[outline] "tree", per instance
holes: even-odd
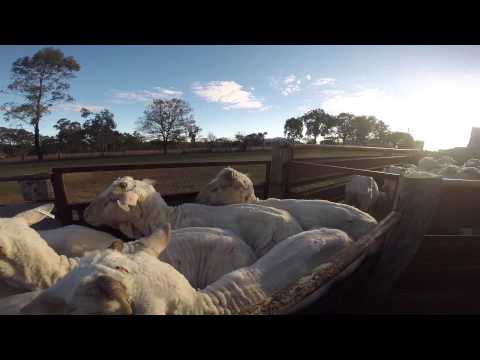
[[[199,126],[197,126],[194,120],[190,120],[192,121],[187,122],[186,126],[185,126],[187,134],[187,135],[190,139],[191,144],[195,144],[198,136],[202,130]]]
[[[34,134],[24,129],[0,128],[0,143],[4,149],[3,151],[8,154],[21,155],[23,161],[25,158],[25,156],[34,145]]]
[[[350,113],[341,113],[337,115],[337,121],[336,131],[338,136],[342,141],[344,145],[350,142],[354,142],[354,133],[355,133],[353,125],[353,120],[355,116]]]
[[[95,149],[103,154],[107,151],[108,145],[112,144],[114,140],[114,131],[117,125],[114,119],[114,114],[106,109],[96,113],[94,113],[85,108],[81,108],[81,116],[87,120],[83,123],[83,128],[85,132],[87,142]]]
[[[126,133],[121,134],[121,146],[126,150],[137,150],[141,149],[144,145],[145,143],[145,139],[139,132],[135,131],[132,133],[134,134]]]
[[[308,112],[301,117],[305,125],[306,129],[306,136],[312,136],[314,140],[313,144],[317,144],[317,138],[320,134],[323,137],[329,134],[332,130],[332,129],[336,124],[336,118],[330,115],[321,109],[315,109]]]
[[[2,109],[5,113],[4,116],[6,121],[15,120],[26,122],[34,127],[34,134],[35,150],[39,160],[43,160],[43,155],[41,149],[39,126],[41,119],[50,112],[51,107],[58,103],[73,101],[73,97],[67,93],[70,87],[69,80],[75,77],[75,72],[80,71],[80,66],[73,57],[65,57],[61,50],[48,47],[40,50],[31,57],[21,57],[14,62],[11,69],[11,82],[7,87],[7,91],[24,98],[24,102],[21,103],[9,102],[2,105]]]
[[[264,146],[265,140],[265,136],[269,133],[265,132],[258,132],[260,133],[255,133],[249,134],[243,137],[243,140],[245,152],[249,148],[247,147],[256,146]]]
[[[360,116],[355,116],[352,121],[354,144],[365,145],[372,132],[376,120],[374,117]]]
[[[75,121],[71,121],[64,118],[60,118],[54,126],[54,128],[58,130],[58,132],[56,136],[58,145],[60,152],[72,152],[80,150],[83,150],[83,145],[85,145],[85,132],[80,123]]]
[[[289,140],[293,141],[302,139],[303,135],[303,132],[304,124],[301,118],[291,118],[286,120],[284,127],[284,134]]]
[[[215,146],[216,141],[217,139],[215,135],[211,132],[209,132],[207,136],[207,143],[208,149],[209,151],[213,151],[213,149]]]
[[[413,137],[408,133],[404,132],[393,132],[389,135],[388,139],[392,144],[394,147],[405,148],[415,148],[415,141]]]
[[[376,121],[373,126],[373,131],[374,139],[378,141],[380,143],[384,145],[386,145],[388,141],[388,138],[390,134],[389,126],[382,121],[380,120],[381,121]]]
[[[168,144],[178,140],[185,132],[185,125],[194,120],[191,114],[192,110],[186,101],[176,98],[170,100],[154,99],[144,112],[144,116],[139,119],[139,131],[146,134],[152,138],[160,140],[163,147],[163,153],[167,154]]]

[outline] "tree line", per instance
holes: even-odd
[[[314,109],[298,117],[293,117],[286,120],[284,126],[284,134],[286,138],[293,142],[302,142],[316,144],[319,136],[323,137],[322,144],[333,144],[373,146],[388,146],[402,148],[413,148],[422,146],[422,142],[416,141],[410,134],[405,132],[391,131],[388,125],[374,116],[359,116],[349,113],[341,113],[336,116],[329,114],[322,109]]]
[[[21,98],[22,102],[7,102],[0,106],[6,121],[16,121],[33,126],[33,133],[23,129],[0,127],[0,154],[24,156],[33,152],[42,161],[44,153],[108,152],[162,148],[164,155],[171,144],[188,144],[194,148],[199,141],[211,151],[218,147],[245,151],[254,146],[265,146],[268,140],[265,132],[246,134],[237,133],[234,139],[216,137],[212,132],[205,137],[200,137],[202,129],[197,125],[190,105],[182,99],[153,99],[136,123],[136,129],[133,133],[119,132],[112,112],[108,108],[95,113],[83,107],[80,112],[83,123],[64,118],[58,120],[54,126],[57,131],[56,136],[41,136],[39,128],[42,119],[51,112],[55,105],[75,101],[69,93],[70,83],[80,69],[78,62],[71,56],[66,56],[58,49],[48,47],[40,50],[32,56],[21,57],[14,62],[11,69],[11,80],[3,93],[16,95]],[[287,119],[284,126],[284,134],[289,141],[298,142],[316,143],[320,135],[324,139],[320,142],[330,144],[387,145],[403,147],[415,147],[415,142],[409,133],[391,132],[386,124],[372,116],[357,116],[347,113],[332,116],[321,109],[315,109],[299,117]]]

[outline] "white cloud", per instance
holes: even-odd
[[[96,105],[80,104],[73,104],[65,103],[67,104],[62,104],[55,106],[55,110],[63,111],[68,112],[80,112],[81,108],[85,108],[91,111],[92,112],[99,112],[105,109],[105,107]]]
[[[243,86],[233,81],[212,81],[205,84],[195,83],[191,86],[194,93],[209,102],[220,103],[224,105],[224,109],[228,110],[233,109],[267,110],[266,109],[261,100],[257,99],[250,91],[243,90]]]
[[[425,148],[434,150],[451,148],[458,146],[463,147],[467,145],[470,136],[471,126],[480,126],[480,103],[477,98],[480,91],[480,74],[465,76],[430,76],[417,80],[409,92],[401,93],[391,93],[379,88],[366,88],[361,90],[348,92],[324,94],[321,106],[326,111],[335,115],[341,112],[349,112],[359,115],[373,115],[389,124],[392,131],[409,131],[417,139],[425,141]]]
[[[164,99],[169,99],[183,96],[183,92],[178,90],[173,89],[169,89],[161,87],[153,87],[154,91],[146,90],[134,91],[130,91],[114,90],[113,93],[114,100],[111,101],[115,103],[142,102],[147,102],[157,98]]]
[[[307,81],[310,81],[312,78],[310,74],[307,74],[305,77]]]
[[[320,86],[331,85],[335,84],[336,80],[337,79],[331,78],[320,78],[316,80],[311,84],[314,86]]]
[[[274,78],[273,77],[271,82],[272,86],[279,90],[284,96],[288,96],[292,94],[301,90],[300,83],[301,85],[301,80],[296,77],[296,75],[292,74],[280,79]]]

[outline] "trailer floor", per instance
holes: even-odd
[[[428,315],[435,314],[480,314],[480,236],[426,236],[414,259],[395,285],[391,293],[382,305],[368,311],[369,313],[386,314],[424,314]]]

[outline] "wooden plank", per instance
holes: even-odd
[[[56,215],[58,219],[63,225],[67,225],[72,224],[72,213],[70,207],[69,209],[63,178],[63,173],[53,170],[51,180],[55,196]]]
[[[49,173],[41,173],[39,174],[34,174],[26,175],[14,176],[0,177],[0,182],[11,182],[15,181],[36,180],[47,180],[51,179],[51,174]]]
[[[270,171],[270,180],[269,191],[272,197],[279,198],[284,198],[287,188],[288,180],[288,173],[286,165],[290,162],[293,157],[293,147],[289,144],[275,144],[272,150],[272,159]]]
[[[460,228],[472,228],[478,231],[480,227],[480,212],[478,208],[480,201],[480,181],[466,180],[448,180],[444,179],[443,181],[439,204],[436,210],[429,233],[434,234],[457,234]]]
[[[173,168],[196,167],[211,167],[220,166],[243,165],[267,165],[271,161],[224,161],[220,162],[202,162],[180,163],[151,163],[135,164],[113,165],[84,166],[78,167],[66,167],[54,168],[51,170],[60,173],[67,173],[90,172],[115,171],[124,170],[135,170],[165,168]]]
[[[292,174],[289,178],[288,189],[297,186],[302,186],[325,180],[343,176],[346,174],[355,174],[374,177],[376,180],[381,179],[382,180],[386,178],[390,179],[399,180],[400,175],[372,170],[379,167],[378,163],[370,166],[358,167],[357,168],[334,165],[295,161],[290,162],[288,165],[288,172]],[[297,180],[289,180],[294,176]]]
[[[390,290],[395,282],[412,261],[421,245],[425,235],[429,229],[433,216],[434,209],[438,206],[442,183],[441,178],[414,178],[400,177],[399,188],[395,201],[394,209],[400,212],[402,216],[398,225],[387,236],[381,256],[380,261],[375,273],[371,278],[371,284],[365,289],[366,301],[370,302],[376,298],[380,298]]]
[[[247,311],[248,314],[273,314],[286,313],[288,309],[317,291],[345,270],[359,258],[366,254],[374,248],[381,246],[385,235],[390,231],[395,228],[401,217],[400,213],[392,212],[367,234],[358,239],[353,245],[346,248],[336,257],[330,262],[308,276],[308,281],[304,278],[300,280],[290,288],[281,291],[273,296],[273,298],[264,302],[257,304]]]
[[[355,151],[376,152],[381,151],[402,154],[400,153],[412,154],[416,154],[420,155],[423,153],[417,149],[400,149],[381,147],[358,146],[356,145],[327,145],[319,144],[321,145],[313,144],[298,144],[293,148],[300,150],[319,150],[326,149],[330,150],[347,151]]]

